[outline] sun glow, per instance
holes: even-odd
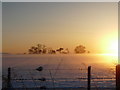
[[[101,44],[102,42],[101,46],[102,45],[101,49],[102,47],[103,53],[104,53],[108,55],[117,56],[118,56],[118,38],[117,33],[113,33],[109,35],[105,35],[102,39],[102,40]]]
[[[118,41],[116,40],[115,40],[111,41],[111,42],[108,48],[109,48],[110,51],[114,54],[118,54]]]
[[[103,36],[101,44],[102,45],[101,48],[103,51],[104,52],[100,55],[107,56],[106,60],[104,61],[107,63],[109,63],[114,64],[112,63],[117,64],[118,62],[118,33],[114,33],[113,31],[113,33]]]

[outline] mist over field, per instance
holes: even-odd
[[[35,81],[36,85],[34,85],[33,81],[23,81],[26,87],[31,88],[43,86],[45,86],[48,88],[54,88],[52,87],[61,88],[59,87],[66,88],[74,87],[76,88],[83,87],[87,87],[87,79],[83,80],[78,78],[87,78],[87,70],[88,66],[91,66],[92,68],[92,78],[111,78],[109,79],[94,79],[94,81],[92,81],[92,87],[95,87],[95,83],[98,87],[104,88],[103,87],[111,88],[115,88],[115,69],[116,59],[114,56],[104,55],[90,54],[82,55],[78,54],[60,55],[51,55],[47,54],[49,55],[3,55],[3,75],[6,75],[7,73],[7,68],[10,67],[12,68],[12,77],[15,78],[21,78],[21,77],[26,79],[27,78],[31,79],[31,76],[35,76],[32,78],[36,79],[42,77],[46,78],[46,81],[41,84],[40,83],[39,81]],[[13,81],[12,83],[13,87],[18,88],[18,87],[21,88],[22,86],[20,83],[20,81]],[[39,72],[38,73],[35,69],[39,67],[43,67],[43,71]],[[53,81],[50,75],[54,78],[54,87],[53,85]],[[31,71],[31,75],[30,73]],[[32,85],[29,85],[30,84]]]

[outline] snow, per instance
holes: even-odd
[[[115,66],[114,61],[116,59],[116,57],[97,55],[90,55],[92,54],[86,55],[81,55],[69,54],[65,55],[61,54],[62,55],[4,55],[3,58],[3,75],[7,75],[7,69],[8,67],[12,67],[12,79],[21,79],[19,78],[26,79],[30,79],[28,80],[12,80],[12,83],[13,87],[18,88],[25,86],[23,87],[31,88],[45,86],[48,88],[56,87],[57,88],[61,88],[66,87],[64,88],[71,87],[87,87],[87,79],[79,79],[82,78],[87,78],[87,68],[88,66],[92,66],[92,78],[114,78],[112,79],[92,79],[91,85],[96,88],[97,87],[114,88],[115,86],[115,70],[114,72]],[[43,68],[43,71],[40,71],[34,70],[40,66],[44,67]],[[31,79],[38,79],[43,77],[46,78],[46,81],[34,80]],[[107,62],[112,60],[110,59],[114,60],[112,62]]]

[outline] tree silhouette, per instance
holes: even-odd
[[[41,54],[42,52],[41,47],[43,46],[41,44],[37,44],[38,49],[37,53],[38,51],[38,54]]]
[[[62,50],[64,50],[64,48],[60,48],[55,51],[58,51],[60,53],[62,53]]]
[[[29,54],[33,54],[37,51],[35,51],[35,47],[33,46],[28,50]]]
[[[75,53],[80,54],[85,53],[86,52],[85,48],[86,50],[86,47],[82,45],[78,45],[80,46],[76,46],[75,50],[74,48]]]
[[[29,54],[33,54],[33,50],[31,49],[28,50]]]
[[[55,51],[57,51],[61,54],[68,54],[69,53],[69,49],[68,48],[64,49],[65,48],[60,48]]]
[[[56,54],[56,51],[51,48],[48,48],[48,54]]]
[[[37,46],[33,46],[28,50],[29,54],[43,54],[41,53],[45,54],[47,51],[46,46],[41,44],[37,44]]]
[[[69,53],[69,49],[67,47],[66,49],[62,48],[58,48],[57,50],[53,50],[52,48],[48,48],[46,45],[42,44],[38,44],[35,46],[33,46],[29,49],[28,50],[29,54],[56,54],[56,52],[59,52],[61,54],[68,54]]]

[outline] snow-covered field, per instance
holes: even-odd
[[[86,55],[80,55],[70,54],[64,55],[60,54],[62,55],[3,55],[3,75],[7,75],[7,68],[10,67],[12,68],[12,79],[30,79],[28,80],[12,80],[12,86],[16,88],[22,87],[31,88],[45,86],[48,88],[56,87],[60,88],[65,87],[87,87],[87,79],[80,79],[83,78],[87,78],[87,70],[88,66],[91,66],[92,68],[92,72],[91,70],[92,76],[92,81],[91,86],[96,88],[100,87],[104,87],[113,88],[115,87],[115,70],[114,70],[117,59],[115,56],[105,55],[90,54]],[[42,66],[44,70],[39,72],[40,71],[34,70],[39,67]],[[47,80],[45,81],[36,80],[36,79],[45,78]],[[97,78],[108,78],[106,79],[95,79]]]

